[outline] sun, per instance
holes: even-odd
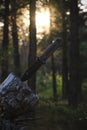
[[[50,30],[50,13],[49,8],[42,8],[38,10],[36,10],[36,17],[35,15],[36,19],[36,34],[38,39],[41,39],[42,38],[44,34],[49,34]],[[29,33],[30,20],[28,19],[30,19],[29,10],[25,9],[24,10],[23,8],[22,13],[23,11],[22,16],[18,17],[17,22],[18,25],[20,29],[19,31],[21,32],[18,32],[22,35],[26,34],[25,35],[25,37],[28,37]]]
[[[37,33],[39,33],[39,34],[44,32],[47,33],[49,32],[50,24],[50,12],[48,8],[44,9],[45,8],[42,8],[38,11],[36,11],[36,25]],[[29,11],[28,10],[24,11],[25,13],[23,15],[23,21],[22,21],[25,27],[28,27],[30,25],[29,16]]]
[[[42,9],[38,12],[36,12],[36,21],[37,33],[39,33],[44,32],[49,33],[50,23],[50,14],[49,9]]]

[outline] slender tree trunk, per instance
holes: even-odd
[[[79,33],[78,35],[79,31],[79,25],[78,27],[79,23],[79,19],[78,0],[71,0],[70,3],[70,21],[71,25],[70,29],[71,33],[71,37],[70,52],[70,81],[69,96],[69,104],[70,106],[74,106],[74,107],[78,106],[79,99],[80,89],[81,91],[80,80],[80,68],[79,70],[80,64],[80,57],[78,56],[80,56],[79,52],[80,54],[79,49],[79,39],[78,37]]]
[[[11,16],[12,24],[12,33],[13,41],[13,45],[14,53],[13,51],[14,55],[13,53],[14,59],[14,66],[15,70],[14,70],[16,74],[16,75],[20,76],[21,69],[20,64],[20,57],[19,50],[18,37],[17,31],[16,18],[16,11],[15,4],[16,6],[15,1],[13,1],[11,2],[12,10],[12,18]]]
[[[28,59],[29,67],[32,66],[33,62],[34,63],[36,59],[36,23],[35,19],[36,15],[35,17],[36,9],[36,0],[30,0],[30,31],[29,29],[30,33],[29,38],[30,38],[29,47],[29,58]],[[29,78],[29,84],[33,91],[36,92],[36,74],[34,74],[31,78],[30,80]]]
[[[62,59],[63,57],[62,62],[62,88],[63,98],[66,98],[68,93],[68,69],[67,56],[67,37],[66,24],[66,19],[67,21],[66,17],[66,13],[65,4],[65,0],[62,0],[63,3],[61,4],[63,4],[62,9],[62,17],[63,21],[62,19],[63,24],[62,22],[63,30],[62,37],[63,41],[62,39],[63,50],[62,54],[63,53]]]
[[[3,35],[2,49],[2,54],[1,67],[2,74],[1,75],[1,82],[7,77],[8,73],[8,52],[9,38],[8,33],[9,35],[9,28],[8,30],[9,22],[9,17],[8,19],[9,15],[9,0],[5,0],[4,2],[5,2],[4,6],[5,4],[4,18],[4,22]]]
[[[51,60],[52,72],[52,82],[53,94],[53,98],[56,99],[57,98],[57,94],[56,81],[56,72],[55,68],[54,55],[51,56]]]
[[[52,90],[53,94],[53,98],[56,99],[57,98],[57,94],[56,81],[56,72],[55,68],[54,55],[52,54],[51,58],[51,62],[52,76],[52,88],[53,92]],[[52,19],[53,15],[53,9],[52,11],[53,0],[50,0],[49,2],[50,16],[50,32],[49,43],[52,43],[53,39],[53,29],[52,31],[53,21]]]

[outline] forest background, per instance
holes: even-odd
[[[21,77],[27,68],[29,68],[44,51],[47,47],[50,44],[58,38],[62,40],[61,41],[62,47],[58,48],[56,51],[39,70],[35,73],[33,75],[28,81],[28,83],[31,88],[39,97],[42,102],[47,102],[48,104],[53,103],[57,105],[67,105],[68,107],[72,107],[76,108],[80,105],[83,105],[87,103],[87,46],[87,4],[84,4],[83,1],[77,0],[24,0],[26,1],[20,0],[19,1],[13,0],[1,0],[0,3],[0,83],[7,77],[10,72],[14,72],[17,76]]]

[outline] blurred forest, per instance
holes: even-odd
[[[0,3],[0,40],[0,75],[1,83],[5,79],[10,72],[14,72],[19,78],[24,73],[27,68],[35,62],[36,58],[40,56],[52,41],[58,38],[62,38],[62,48],[57,49],[57,50],[47,61],[45,65],[44,65],[29,79],[30,85],[41,97],[48,98],[55,98],[57,99],[68,98],[71,105],[77,105],[82,99],[86,100],[85,95],[86,97],[86,83],[87,85],[86,78],[87,78],[86,71],[87,70],[86,65],[86,44],[87,40],[86,35],[86,25],[87,27],[86,20],[87,15],[85,5],[82,4],[81,1],[70,1],[60,0],[56,1],[48,0],[43,1],[39,0],[35,1],[21,1],[23,0],[15,1],[10,1],[12,0],[4,1],[2,0]]]
[[[48,107],[52,109],[49,110],[56,115],[59,111],[63,114],[68,113],[73,115],[72,112],[74,110],[66,110],[70,107],[75,108],[82,107],[78,110],[73,112],[75,116],[75,114],[78,116],[80,112],[84,113],[82,110],[85,109],[87,102],[87,4],[83,4],[82,0],[23,0],[0,0],[0,84],[7,77],[9,73],[14,72],[17,76],[21,78],[21,77],[26,70],[35,63],[36,59],[41,55],[50,44],[58,38],[62,40],[61,41],[62,47],[59,47],[50,57],[46,62],[46,63],[39,68],[36,73],[35,73],[26,81],[34,92],[39,96],[41,104],[40,110],[42,114],[43,113],[44,106],[48,112]],[[57,117],[55,117],[54,124],[57,124]],[[50,122],[52,118],[52,115],[50,115]],[[87,115],[87,110],[84,115]],[[66,104],[68,108],[65,108]],[[64,108],[62,106],[60,105],[64,105]],[[65,118],[67,117],[65,114]],[[58,117],[62,118],[61,116]],[[87,116],[86,119],[87,122]]]

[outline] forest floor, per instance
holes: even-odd
[[[87,106],[85,103],[83,106],[83,104],[79,106],[79,107],[75,109],[71,108],[65,103],[66,104],[55,102],[53,100],[53,102],[49,100],[49,101],[44,100],[42,101],[38,104],[38,105],[36,109],[35,115],[36,116],[32,118],[27,115],[28,116],[23,115],[25,116],[21,117],[15,121],[15,130],[86,130],[87,128]]]

